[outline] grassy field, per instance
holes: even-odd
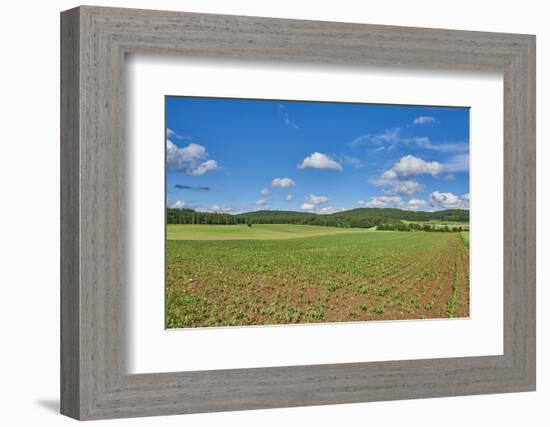
[[[167,248],[167,327],[172,328],[324,322],[455,317],[469,316],[469,256],[463,233],[396,232],[373,232],[368,230],[292,225],[256,225],[250,226],[169,225]]]
[[[167,224],[167,236],[168,240],[275,240],[299,238],[355,232],[366,232],[366,229],[356,229],[320,226],[298,225],[270,224],[256,224],[251,227],[244,225],[202,225],[180,224]]]
[[[469,222],[447,221],[436,220],[424,221],[412,221],[402,220],[401,222],[408,224],[409,223],[413,223],[422,225],[426,224],[431,226],[435,228],[444,228],[442,227],[447,226],[450,228],[456,227],[460,227],[464,230],[469,230]]]
[[[466,246],[469,248],[469,231],[464,231],[460,233],[461,237],[463,240]]]

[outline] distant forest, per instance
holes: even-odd
[[[319,214],[303,212],[289,211],[266,210],[236,214],[201,212],[190,209],[167,208],[167,224],[212,224],[225,225],[246,224],[250,225],[257,224],[294,224],[362,228],[369,228],[383,224],[394,224],[400,220],[413,221],[427,221],[431,220],[446,221],[469,222],[469,210],[447,210],[432,212],[419,212],[388,208],[359,208],[331,214]]]

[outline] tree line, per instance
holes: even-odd
[[[190,209],[186,209],[168,208],[166,219],[168,224],[202,224],[225,225],[245,224],[247,222],[246,218],[240,216],[223,213],[201,212]]]
[[[432,220],[465,222],[469,222],[469,210],[450,210],[434,212],[417,212],[386,208],[361,208],[330,214],[318,214],[305,212],[268,210],[236,214],[217,212],[203,212],[187,209],[167,208],[167,224],[201,224],[228,225],[247,224],[251,226],[255,224],[289,224],[360,228],[385,227],[395,227],[385,229],[396,229],[400,231],[409,231],[406,226],[412,231],[419,224],[405,224],[399,221],[428,221]],[[438,230],[431,230],[432,226],[426,224],[426,231],[440,231]]]
[[[459,232],[467,230],[461,226],[453,226],[449,227],[448,225],[438,226],[428,224],[410,223],[397,222],[393,223],[386,223],[378,225],[376,229],[382,231],[414,231],[437,232]]]

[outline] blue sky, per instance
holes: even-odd
[[[166,100],[167,172],[166,188],[168,206],[192,208],[196,210],[235,213],[266,209],[329,213],[361,207],[391,207],[409,210],[469,209],[469,108],[461,108],[237,99],[178,97],[168,96]]]

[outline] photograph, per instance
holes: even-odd
[[[469,317],[469,108],[332,102],[165,96],[166,177],[166,328],[215,327]]]

